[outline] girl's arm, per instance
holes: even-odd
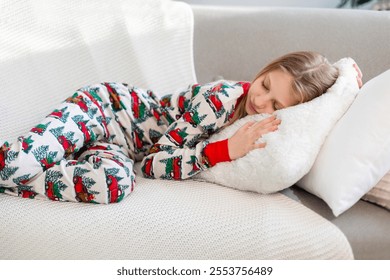
[[[152,178],[174,179],[176,180],[188,178],[222,161],[230,161],[227,139],[212,143],[206,140],[210,135],[214,133],[228,122],[233,112],[238,98],[242,95],[244,91],[242,83],[224,81],[222,82],[192,87],[192,97],[189,105],[187,109],[180,118],[169,126],[167,131],[155,145],[150,149],[150,154],[143,159],[142,164],[142,171],[145,177]]]

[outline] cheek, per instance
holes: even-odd
[[[248,96],[251,97],[255,97],[259,95],[261,95],[262,89],[259,85],[255,84],[250,88],[250,90],[248,92]]]

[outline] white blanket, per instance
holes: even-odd
[[[158,1],[154,0],[67,0],[24,0],[20,1],[2,0],[0,6],[0,140],[15,141],[15,137],[25,134],[30,128],[41,120],[53,107],[82,86],[94,83],[108,81],[123,82],[154,90],[159,93],[169,92],[195,81],[192,44],[193,30],[193,15],[190,6],[184,3],[165,0]]]
[[[140,176],[137,181],[137,186],[132,194],[120,203],[107,205],[97,205],[24,199],[0,194],[0,204],[1,210],[0,259],[188,259],[344,259],[352,259],[353,255],[349,244],[343,233],[335,226],[301,204],[281,194],[263,195],[237,191],[212,184],[192,181],[169,181],[145,179]]]

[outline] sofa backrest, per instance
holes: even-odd
[[[195,22],[194,44],[195,68],[199,82],[204,82],[221,77],[234,80],[252,80],[257,72],[272,59],[289,52],[301,50],[311,50],[323,53],[332,63],[343,57],[350,57],[354,58],[363,72],[365,81],[390,68],[390,12],[382,12],[362,10],[299,8],[215,7],[214,6],[193,6]]]

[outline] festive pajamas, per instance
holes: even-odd
[[[31,198],[47,198],[52,200],[103,203],[119,202],[133,190],[135,184],[134,161],[142,161],[142,169],[144,176],[151,178],[176,179],[185,179],[221,161],[228,161],[227,140],[209,144],[204,138],[226,125],[233,115],[240,97],[248,91],[249,83],[222,82],[202,85],[193,85],[174,94],[158,99],[151,91],[117,83],[104,83],[85,87],[77,91],[50,114],[39,124],[31,129],[29,133],[12,144],[4,143],[0,148],[0,192]]]

